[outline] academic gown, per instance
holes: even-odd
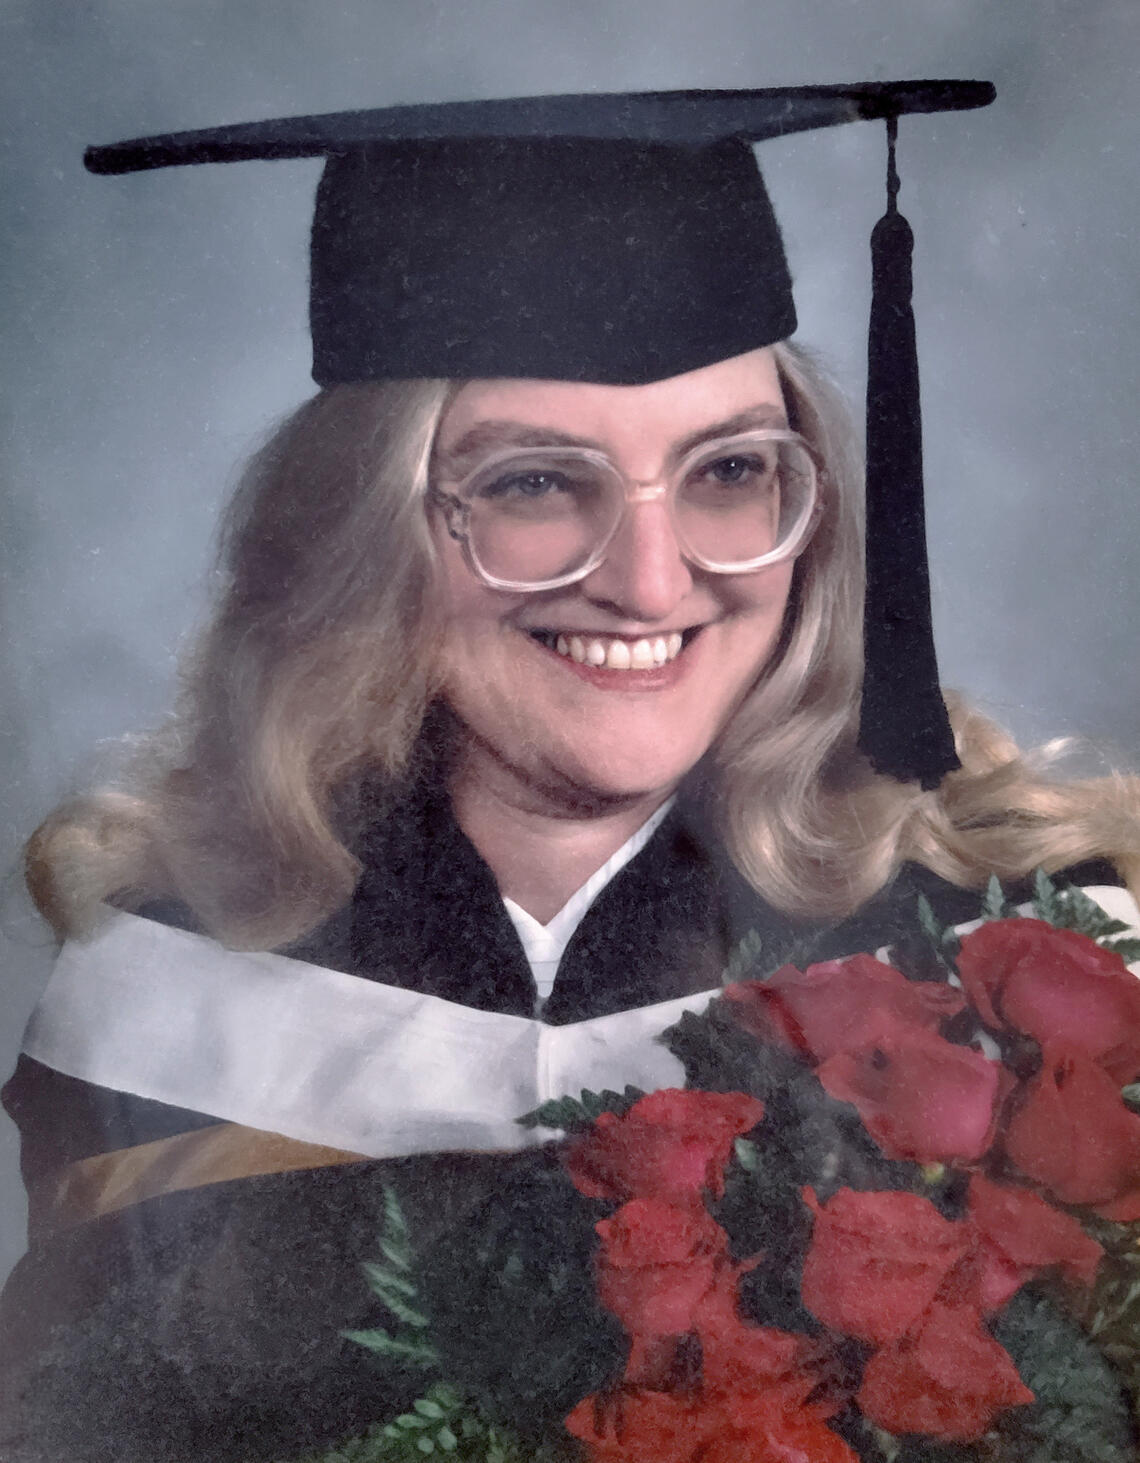
[[[60,1227],[34,1213],[30,1247],[0,1301],[0,1455],[8,1463],[222,1463],[283,1458],[345,1438],[411,1401],[416,1381],[394,1379],[341,1333],[383,1323],[384,1310],[362,1281],[360,1263],[376,1256],[384,1184],[394,1184],[420,1238],[451,1225],[525,1166],[555,1163],[548,1147],[515,1154],[463,1152],[341,1162],[197,1184]],[[829,922],[796,920],[768,906],[733,869],[705,819],[699,800],[682,797],[643,850],[601,891],[566,948],[542,1019],[562,1026],[715,988],[739,940],[754,931],[763,968],[878,949],[912,926],[919,892],[947,925],[977,916],[979,898],[911,865],[855,916]],[[369,830],[358,850],[364,869],[351,904],[288,954],[329,969],[487,1011],[530,1017],[536,1000],[533,980],[491,872],[456,825],[445,795],[421,788]],[[83,1081],[23,1055],[3,1097],[21,1132],[23,1175],[33,1197],[69,1164],[211,1127],[219,1118]],[[1118,883],[1106,865],[1073,870],[1076,883]],[[172,924],[188,924],[184,909],[154,906],[146,913]]]

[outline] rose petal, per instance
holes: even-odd
[[[993,1141],[1001,1099],[1012,1082],[1004,1068],[974,1050],[953,1044],[928,1031],[901,1038],[889,1034],[871,1049],[836,1055],[821,1065],[816,1074],[829,1095],[855,1105],[868,1132],[888,1157],[924,1162],[974,1162],[987,1152]]]
[[[719,1198],[723,1194],[724,1174],[735,1139],[755,1127],[763,1119],[763,1103],[744,1094],[665,1089],[640,1098],[623,1118],[604,1112],[589,1131],[570,1145],[565,1164],[576,1187],[589,1197],[621,1200],[649,1196],[673,1202],[699,1198],[704,1190]]]
[[[856,1401],[868,1419],[894,1433],[921,1433],[951,1441],[968,1441],[980,1437],[1002,1410],[1035,1401],[1033,1393],[1024,1386],[1010,1356],[983,1327],[977,1311],[934,1304],[918,1334],[883,1347],[868,1362]]]
[[[1126,1203],[1140,1188],[1140,1118],[1123,1104],[1117,1082],[1084,1053],[1059,1045],[1045,1046],[1041,1071],[1026,1085],[1019,1104],[1008,1123],[1005,1139],[1006,1153],[1020,1171],[1043,1186],[1064,1203],[1096,1206]]]
[[[864,1193],[843,1189],[822,1207],[810,1189],[803,1196],[816,1216],[811,1243],[805,1259],[801,1287],[802,1301],[828,1328],[866,1341],[880,1343],[896,1340],[912,1330],[929,1307],[948,1273],[966,1252],[970,1237],[966,1226],[945,1219],[927,1198],[899,1191]]]
[[[971,1176],[967,1211],[979,1234],[996,1253],[1016,1266],[1026,1279],[1046,1268],[1056,1266],[1073,1283],[1091,1287],[1104,1252],[1102,1247],[1088,1235],[1076,1219],[1058,1210],[1038,1196],[1025,1189],[995,1183],[979,1173]]]
[[[963,939],[957,963],[963,985],[987,1025],[1026,1033],[1042,1044],[1060,1042],[1100,1063],[1121,1086],[1140,1074],[1140,985],[1120,956],[1097,945],[1094,940],[1070,930],[1057,929],[1039,920],[1021,918],[987,923]]]
[[[899,1035],[936,1030],[942,1022],[964,1008],[962,993],[945,984],[910,981],[895,969],[865,954],[812,965],[803,972],[787,965],[763,982],[730,985],[724,992],[737,1020],[758,1037],[821,1062],[836,1053],[864,1048],[889,1033]]]

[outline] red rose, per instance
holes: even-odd
[[[818,1379],[807,1366],[816,1349],[804,1336],[746,1322],[736,1312],[737,1272],[729,1271],[725,1278],[702,1302],[695,1315],[695,1326],[700,1338],[702,1358],[702,1383],[707,1391],[722,1392],[750,1391],[798,1376],[802,1383],[802,1400],[815,1388]]]
[[[764,981],[730,985],[724,992],[739,1022],[756,1036],[820,1061],[840,1052],[856,1050],[877,1042],[887,1033],[935,1029],[946,1019],[964,1008],[963,994],[948,985],[910,981],[895,969],[863,953],[846,959],[813,964],[802,973],[793,966],[785,966]]]
[[[1028,1190],[999,1185],[976,1173],[971,1178],[967,1211],[978,1239],[967,1267],[973,1297],[985,1314],[999,1310],[1022,1285],[1046,1268],[1057,1267],[1071,1283],[1092,1286],[1104,1250],[1087,1234],[1076,1219],[1061,1212]]]
[[[793,1383],[788,1386],[769,1386],[718,1398],[716,1404],[723,1420],[701,1456],[701,1463],[858,1463],[857,1455],[826,1424],[825,1419],[836,1410],[828,1403],[805,1405],[801,1397],[802,1389]]]
[[[1059,1041],[1099,1063],[1122,1086],[1140,1075],[1140,981],[1130,973],[1120,956],[1101,947],[1088,937],[1032,919],[1019,918],[985,923],[963,940],[957,967],[966,990],[987,1025],[1028,1033],[1043,1045]]]
[[[789,1377],[804,1350],[805,1338],[765,1327],[753,1326],[740,1322],[735,1328],[717,1331],[714,1335],[700,1329],[702,1353],[702,1379],[705,1389],[718,1394],[746,1394],[770,1388],[774,1382]],[[818,1379],[810,1373],[804,1371],[800,1385],[802,1401],[814,1388]]]
[[[657,1391],[629,1390],[608,1398],[587,1395],[563,1421],[567,1431],[585,1443],[592,1463],[691,1463],[709,1440],[719,1421],[695,1400]]]
[[[1085,1054],[1058,1044],[1044,1046],[1042,1070],[1024,1088],[1021,1102],[1007,1124],[1005,1152],[1020,1171],[1043,1186],[1064,1203],[1091,1206],[1104,1216],[1124,1222],[1140,1219],[1140,1117],[1130,1111],[1121,1099],[1118,1082]]]
[[[597,1286],[600,1302],[618,1318],[630,1336],[645,1338],[686,1334],[693,1329],[696,1308],[720,1280],[727,1263],[727,1235],[701,1206],[679,1208],[657,1200],[635,1199],[595,1226],[604,1243],[597,1263]]]
[[[589,1197],[622,1200],[645,1197],[682,1202],[699,1197],[704,1189],[719,1198],[724,1192],[724,1172],[737,1137],[752,1130],[763,1118],[763,1103],[741,1093],[717,1093],[669,1089],[656,1092],[639,1099],[624,1117],[603,1113],[590,1131],[571,1145],[565,1162],[575,1186]]]
[[[955,1045],[928,1031],[886,1032],[875,1046],[834,1055],[817,1068],[817,1078],[831,1096],[854,1104],[867,1131],[888,1157],[925,1162],[974,1162],[987,1151],[993,1140],[1001,1102],[1014,1080],[1004,1067],[969,1048]]]
[[[756,1393],[701,1401],[661,1392],[629,1390],[610,1398],[586,1397],[565,1420],[567,1430],[586,1444],[591,1463],[697,1463],[771,1463],[857,1463],[857,1456],[821,1420],[831,1411],[824,1405],[801,1406],[777,1388]]]
[[[876,1344],[896,1340],[911,1332],[931,1303],[947,1274],[967,1250],[969,1236],[965,1225],[946,1220],[928,1199],[901,1191],[863,1192],[842,1189],[823,1207],[810,1189],[804,1189],[804,1200],[816,1215],[810,1248],[805,1259],[801,1289],[803,1302],[823,1324],[836,1331]]]
[[[978,1311],[963,1307],[951,1308],[937,1303],[932,1306],[920,1331],[877,1350],[868,1363],[856,1401],[869,1420],[893,1433],[921,1433],[957,1442],[979,1438],[1003,1409],[1034,1402],[1034,1394],[1023,1384],[1010,1356],[983,1327]]]

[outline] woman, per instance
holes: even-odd
[[[398,1188],[421,1236],[446,1229],[544,1155],[507,1156],[528,1141],[512,1120],[544,1097],[578,1086],[676,1081],[670,1058],[644,1040],[718,978],[745,936],[769,969],[809,944],[816,959],[880,946],[909,921],[920,891],[947,922],[974,915],[979,884],[1102,858],[1140,879],[1140,793],[1132,782],[1061,786],[1036,777],[999,733],[966,710],[955,713],[961,767],[933,789],[877,773],[858,749],[862,653],[859,483],[841,410],[807,356],[785,340],[794,325],[778,235],[747,147],[628,141],[630,98],[616,140],[507,143],[423,142],[333,151],[315,223],[313,324],[320,392],[277,432],[248,469],[224,530],[225,589],[171,728],[153,743],[131,789],[62,809],[31,841],[28,881],[67,948],[6,1097],[23,1130],[34,1243],[6,1294],[7,1455],[16,1458],[269,1458],[347,1435],[389,1409],[402,1387],[341,1338],[344,1327],[377,1321],[356,1270],[375,1248],[381,1180]],[[1116,882],[1101,863],[1072,871],[1079,883]]]

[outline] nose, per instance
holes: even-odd
[[[661,499],[630,503],[601,564],[580,583],[583,594],[623,618],[652,623],[665,619],[692,589],[692,575],[678,543],[668,507]]]

